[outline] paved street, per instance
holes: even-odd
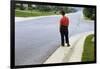
[[[15,23],[15,65],[25,65],[38,64],[42,64],[60,45],[60,41],[59,24],[59,20],[61,16],[58,15],[58,16],[43,17],[43,18],[27,20],[28,21],[20,21]],[[86,21],[81,18],[82,15],[80,14],[82,13],[80,10],[79,12],[68,14],[68,16],[70,20],[69,32],[69,36],[73,36],[77,34],[85,32],[92,31],[94,30],[94,25],[93,21]]]

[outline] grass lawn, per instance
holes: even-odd
[[[93,61],[94,61],[95,57],[94,54],[95,56],[94,50],[95,52],[94,48],[95,50],[94,45],[95,44],[91,41],[94,35],[92,34],[88,36],[87,37],[85,40],[84,47],[83,51],[84,49],[82,56],[82,62]]]
[[[34,10],[30,11],[24,11],[16,10],[15,12],[15,16],[18,17],[31,17],[40,16],[53,15],[54,15],[54,12],[42,12]]]

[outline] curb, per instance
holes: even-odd
[[[83,33],[70,37],[69,41],[70,39],[71,43],[70,41],[71,46],[70,47],[64,46],[66,47],[61,47],[61,46],[47,59],[44,63],[44,64],[55,63],[60,63],[73,62],[81,62],[82,53],[83,51],[83,47],[84,41],[87,35],[88,37],[89,34],[93,34],[93,32],[84,32],[86,33]],[[78,48],[79,48],[79,49],[78,50]],[[60,54],[60,55],[59,56],[59,54]],[[77,57],[77,55],[78,55],[78,56]]]
[[[15,17],[15,22],[25,21],[30,20],[31,20],[34,19],[32,20],[37,19],[50,17],[61,16],[59,15],[50,15],[48,16],[43,16],[31,17]]]

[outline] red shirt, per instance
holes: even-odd
[[[63,16],[60,21],[60,25],[63,26],[68,26],[69,25],[69,21],[68,17],[64,16]]]

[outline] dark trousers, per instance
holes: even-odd
[[[61,45],[64,46],[66,40],[67,45],[68,43],[69,45],[69,41],[68,32],[68,26],[60,26],[60,30],[61,38]],[[64,38],[65,38],[65,39],[64,40]]]

